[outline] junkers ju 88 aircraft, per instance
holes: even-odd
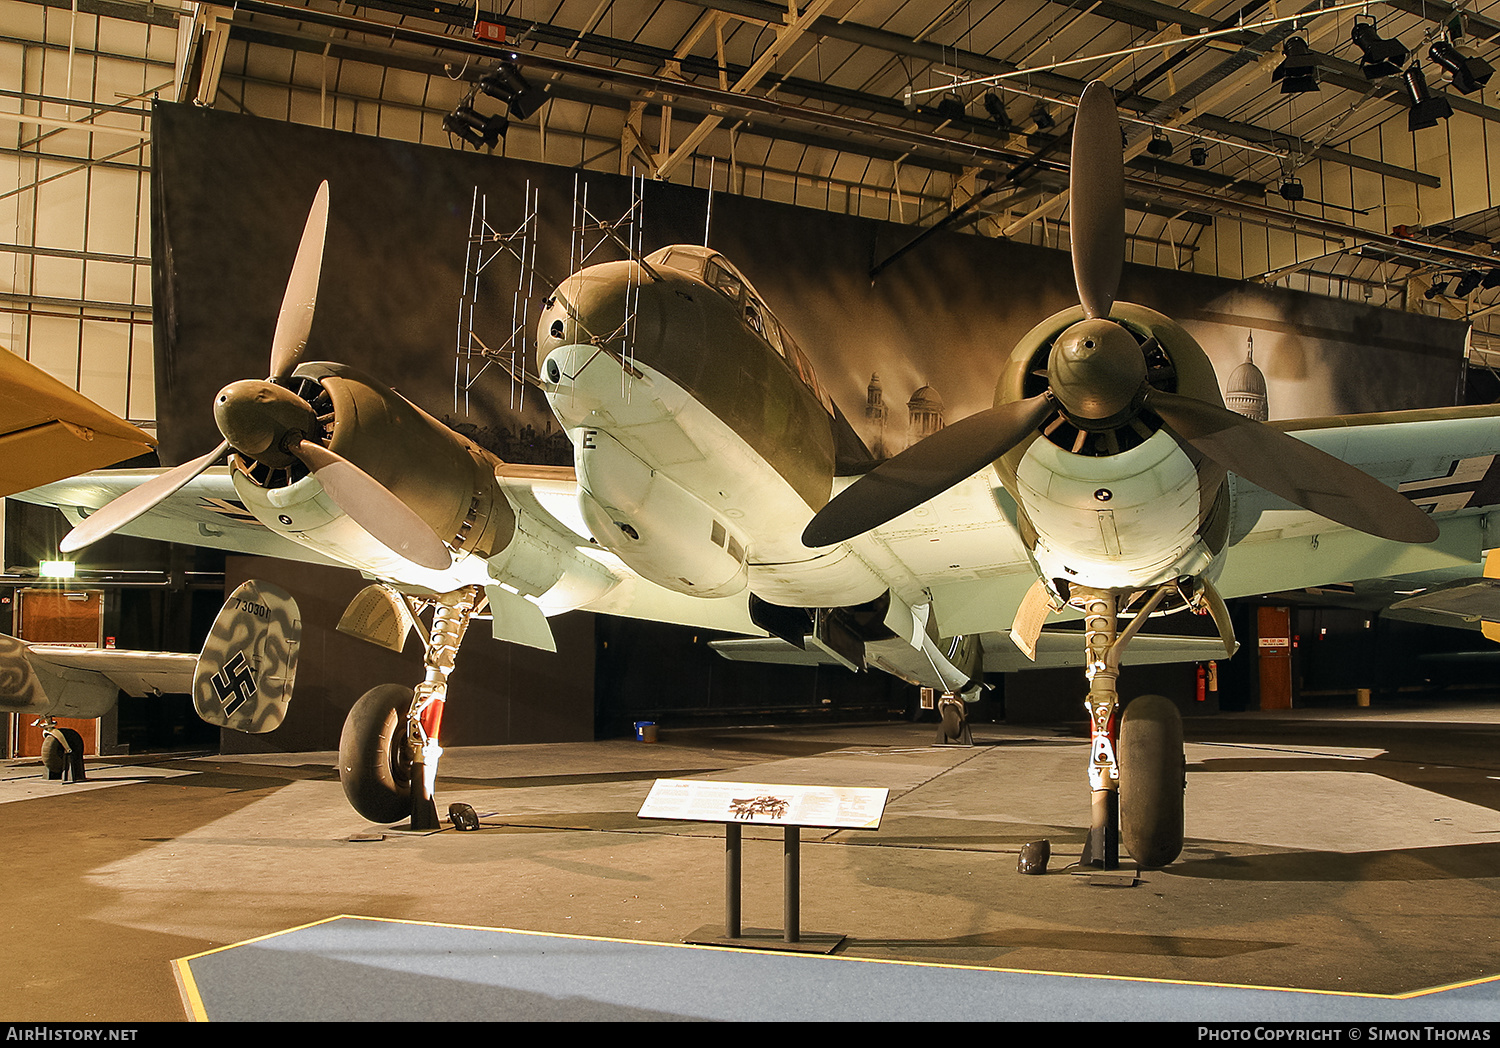
[[[416,688],[378,687],[355,702],[341,739],[340,776],[353,807],[372,821],[435,825],[434,791],[446,681],[469,620],[487,608],[496,638],[551,649],[547,616],[578,608],[716,628],[889,673],[949,693],[949,716],[982,677],[981,635],[1010,631],[1024,650],[1058,640],[1040,627],[1050,612],[1086,615],[1079,654],[1091,680],[1093,822],[1085,861],[1113,866],[1121,827],[1128,852],[1144,866],[1170,863],[1183,845],[1181,724],[1170,701],[1143,697],[1130,703],[1117,741],[1115,682],[1126,646],[1149,615],[1189,609],[1215,617],[1224,651],[1235,647],[1221,598],[1475,561],[1482,545],[1484,497],[1429,515],[1385,485],[1449,475],[1460,462],[1500,453],[1495,409],[1454,409],[1265,426],[1224,410],[1207,356],[1178,324],[1146,308],[1112,301],[1123,260],[1123,182],[1119,123],[1106,87],[1086,91],[1075,128],[1072,169],[1075,277],[1082,305],[1041,323],[1011,352],[991,409],[951,426],[876,468],[803,354],[743,276],[716,252],[684,245],[577,271],[552,292],[538,326],[538,382],[574,445],[575,470],[508,466],[376,381],[338,363],[305,363],[329,200],[321,189],[301,240],[272,344],[268,379],[230,383],[213,403],[224,443],[199,459],[151,476],[93,474],[31,493],[81,521],[62,546],[72,551],[113,531],[353,566],[376,581],[348,609],[342,627],[399,650],[414,625],[426,649],[425,678]],[[199,508],[204,498],[238,498],[257,522],[230,523]]]

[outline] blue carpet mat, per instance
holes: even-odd
[[[1385,997],[1064,975],[648,943],[343,916],[176,961],[177,972],[190,1017],[218,1021],[692,1021],[942,1021],[965,1020],[1341,1021],[1345,1022],[1490,1021],[1500,1015],[1500,983],[1487,981],[1396,997]]]

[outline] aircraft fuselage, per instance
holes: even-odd
[[[802,607],[847,606],[872,600],[887,584],[846,545],[819,551],[805,548],[797,536],[832,493],[840,444],[856,440],[818,383],[809,362],[744,279],[717,255],[698,248],[671,247],[638,262],[608,263],[582,270],[559,286],[539,324],[539,371],[550,405],[574,443],[583,514],[597,540],[655,583],[680,592],[715,597],[748,590],[774,604]]]

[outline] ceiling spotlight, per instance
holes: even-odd
[[[1279,195],[1289,202],[1297,202],[1305,199],[1305,192],[1304,187],[1299,178],[1293,176],[1285,179],[1278,188]]]
[[[1426,81],[1425,75],[1418,62],[1413,61],[1404,72],[1403,78],[1410,105],[1408,125],[1409,132],[1436,126],[1439,119],[1446,119],[1452,116],[1452,108],[1445,96],[1431,94]]]
[[[1291,36],[1283,44],[1284,59],[1272,74],[1272,82],[1281,81],[1281,94],[1312,92],[1320,90],[1317,73],[1319,57],[1311,51],[1305,39],[1299,36]]]
[[[483,147],[494,148],[505,135],[508,128],[508,118],[498,114],[486,117],[478,113],[466,102],[443,118],[443,126],[445,130],[471,144],[477,149]]]
[[[1361,68],[1365,77],[1370,80],[1399,74],[1410,52],[1397,40],[1386,40],[1381,38],[1376,31],[1374,19],[1368,16],[1356,16],[1351,32],[1351,40],[1364,53]]]
[[[1477,270],[1470,270],[1464,272],[1458,281],[1453,293],[1458,297],[1464,297],[1471,293],[1478,288],[1483,278],[1483,274]]]
[[[1448,291],[1449,280],[1441,280],[1432,284],[1423,294],[1425,299],[1431,300],[1439,296],[1446,295]]]
[[[1207,147],[1200,145],[1195,145],[1190,148],[1190,161],[1192,166],[1199,167],[1205,166],[1207,162]]]
[[[1170,156],[1173,152],[1172,144],[1165,134],[1158,129],[1155,129],[1146,147],[1148,153],[1163,157]]]
[[[953,94],[945,94],[937,102],[936,109],[939,115],[946,121],[962,120],[966,114],[966,107],[963,101]]]
[[[996,92],[990,91],[983,96],[983,105],[987,114],[1000,130],[1008,132],[1012,130],[1013,126],[1009,120],[1007,111],[1004,102]]]
[[[519,67],[512,61],[502,61],[497,69],[481,78],[478,83],[480,90],[506,104],[510,117],[519,120],[526,120],[547,100],[546,90],[532,86],[521,73]]]
[[[1478,56],[1469,48],[1456,46],[1449,40],[1441,40],[1434,43],[1429,50],[1429,57],[1449,73],[1453,86],[1462,93],[1470,94],[1480,91],[1494,73],[1494,67]]]
[[[1055,127],[1055,121],[1042,101],[1038,100],[1030,115],[1031,120],[1036,124],[1037,130],[1047,130]]]

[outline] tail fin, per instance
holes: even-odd
[[[301,627],[299,608],[289,593],[269,583],[252,580],[241,585],[226,601],[211,629],[193,676],[193,700],[199,716],[209,723],[249,733],[263,733],[276,729],[285,718],[294,680]]]

